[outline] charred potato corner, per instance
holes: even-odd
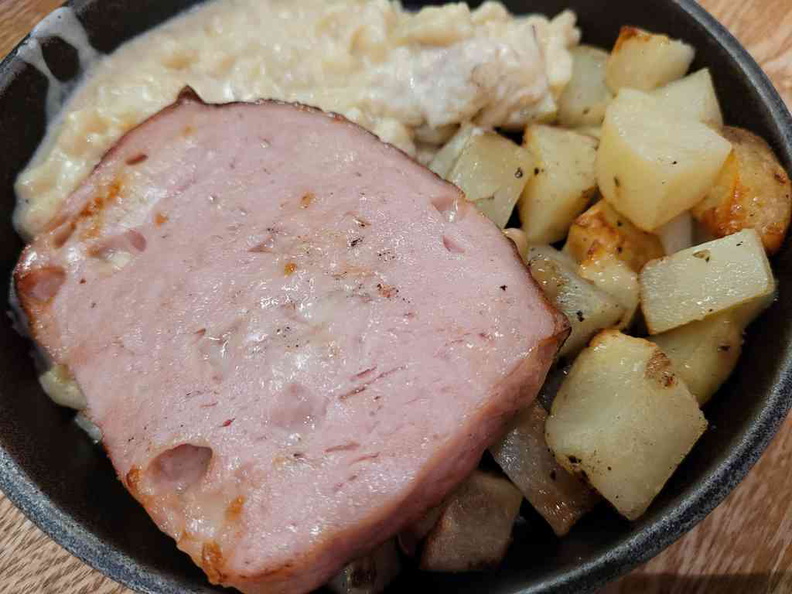
[[[573,51],[572,79],[559,96],[554,120],[527,126],[521,146],[489,129],[463,127],[436,156],[431,168],[460,186],[474,203],[500,227],[520,220],[505,231],[545,294],[568,319],[572,330],[559,355],[568,372],[547,410],[538,402],[515,418],[504,438],[490,449],[495,460],[518,491],[561,537],[602,498],[630,521],[641,516],[707,427],[704,406],[738,364],[745,327],[774,299],[775,283],[768,256],[778,250],[787,232],[792,206],[789,177],[765,141],[746,130],[725,126],[712,79],[718,75],[706,69],[687,74],[696,50],[683,42],[626,26],[611,52],[583,45]],[[491,565],[504,553],[504,527],[517,512],[511,490],[497,478],[478,473],[450,499],[424,543],[420,566],[430,570],[461,571]],[[486,535],[472,526],[487,525]],[[713,238],[703,244],[696,237]]]

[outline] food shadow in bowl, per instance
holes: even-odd
[[[566,538],[559,540],[527,504],[523,506],[523,519],[516,528],[514,542],[501,568],[493,572],[456,575],[404,572],[389,591],[500,592],[580,592],[591,590],[653,556],[705,517],[749,470],[784,419],[792,401],[792,302],[785,297],[792,289],[792,262],[788,245],[773,259],[779,287],[779,300],[749,329],[738,369],[705,410],[711,426],[640,521],[628,523],[603,504],[581,521]],[[116,478],[109,461],[72,422],[73,414],[53,404],[40,390],[30,352],[32,345],[5,323],[0,330],[0,487],[31,519],[67,549],[111,577],[141,592],[200,593],[225,591],[208,585],[201,571],[162,534]],[[788,171],[792,169],[792,119],[768,80],[739,44],[692,0],[611,1],[605,10],[600,0],[504,2],[514,13],[535,12],[554,14],[567,7],[577,11],[585,42],[609,48],[625,23],[680,37],[698,49],[693,68],[711,68],[727,123],[749,129],[767,139]],[[10,57],[0,67],[0,133],[6,149],[0,162],[0,198],[4,212],[0,250],[5,288],[22,246],[11,225],[10,216],[14,203],[13,181],[45,134],[46,79],[18,58]],[[104,53],[197,2],[193,0],[85,0],[72,3],[96,47]],[[45,55],[55,74],[66,80],[76,72],[75,53],[55,40],[45,43]],[[428,3],[406,2],[410,8]]]

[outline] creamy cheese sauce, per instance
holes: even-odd
[[[22,235],[30,238],[44,228],[64,199],[78,186],[106,152],[126,132],[173,101],[185,84],[191,86],[208,102],[248,101],[263,98],[297,101],[339,112],[414,156],[426,161],[461,123],[517,128],[555,113],[555,99],[571,76],[570,48],[580,41],[574,15],[567,11],[550,20],[542,16],[512,16],[500,3],[488,2],[472,12],[465,4],[451,4],[410,13],[388,0],[213,0],[121,46],[114,54],[98,60],[70,9],[60,9],[44,22],[21,52],[24,59],[42,70],[51,82],[47,108],[52,117],[67,92],[47,70],[37,38],[58,35],[78,49],[82,70],[91,70],[52,123],[45,140],[16,183],[18,202],[14,222]]]
[[[65,41],[76,50],[79,65],[78,76],[85,74],[99,57],[98,53],[90,44],[86,32],[70,7],[62,7],[52,12],[33,29],[28,40],[20,47],[17,53],[17,57],[37,68],[48,79],[48,88],[46,102],[46,113],[49,121],[55,119],[62,107],[66,96],[73,90],[74,83],[62,83],[51,72],[43,56],[40,40],[52,37],[58,37]]]

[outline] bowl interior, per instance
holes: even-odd
[[[790,406],[792,315],[792,262],[788,245],[773,259],[781,298],[749,329],[739,369],[704,412],[712,425],[643,518],[629,524],[604,505],[588,516],[564,540],[558,540],[527,504],[505,564],[498,572],[454,576],[407,571],[392,588],[394,592],[413,588],[453,592],[585,591],[651,557],[703,518],[746,473],[774,433]],[[197,568],[159,531],[122,487],[104,454],[71,422],[72,414],[48,401],[37,382],[29,345],[6,321],[0,328],[0,488],[37,523],[71,551],[118,580],[144,592],[215,592]],[[622,24],[636,25],[684,39],[698,48],[694,68],[711,68],[727,122],[750,129],[768,140],[788,170],[792,169],[792,123],[783,105],[757,67],[731,37],[690,0],[610,1],[606,10],[600,0],[515,0],[504,2],[512,11],[554,14],[567,7],[577,11],[586,42],[610,48]],[[6,148],[0,163],[0,210],[8,214],[0,219],[0,278],[8,291],[8,279],[22,247],[9,221],[14,202],[13,181],[44,134],[46,81],[36,70],[13,58],[0,65],[0,135]],[[97,48],[104,52],[193,4],[196,0],[85,0],[73,4]],[[57,75],[67,78],[75,71],[75,55],[53,43],[45,53]],[[428,3],[405,2],[413,7]]]

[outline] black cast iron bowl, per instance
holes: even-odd
[[[654,556],[703,519],[735,487],[759,457],[786,416],[792,402],[792,258],[788,244],[773,260],[779,284],[779,299],[749,330],[739,368],[705,411],[711,426],[645,515],[638,522],[628,523],[604,505],[584,519],[565,539],[557,540],[539,517],[524,505],[525,520],[516,529],[515,540],[502,567],[496,572],[455,576],[408,571],[393,585],[393,591],[472,592],[580,592],[591,590]],[[144,593],[201,593],[221,591],[208,585],[201,572],[159,531],[118,482],[108,460],[72,422],[72,413],[51,403],[39,387],[29,353],[32,347],[5,322],[0,325],[0,488],[35,523],[69,551],[116,580]],[[517,0],[505,2],[515,12],[535,11],[553,14],[568,6],[578,13],[586,42],[610,48],[622,24],[630,24],[680,37],[698,48],[694,68],[707,66],[712,70],[727,122],[750,129],[769,141],[786,167],[792,171],[792,118],[765,75],[733,37],[692,0]],[[26,163],[44,134],[45,79],[11,54],[0,66],[0,206],[6,215],[0,218],[0,277],[6,285],[22,246],[11,225],[10,214],[14,204],[13,179]],[[72,4],[98,50],[106,52],[197,2],[193,0],[76,0]],[[61,42],[45,43],[45,55],[58,76],[67,77],[75,71],[75,53]],[[789,497],[789,493],[770,493],[771,497]]]

